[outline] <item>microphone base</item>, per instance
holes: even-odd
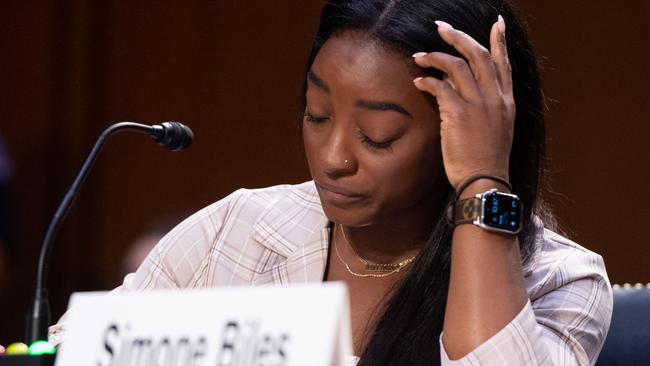
[[[27,320],[27,325],[26,344],[30,344],[39,340],[48,340],[48,328],[51,324],[51,319],[49,302],[46,289],[39,289],[36,293],[32,308]]]
[[[33,356],[29,355],[0,355],[0,366],[53,366],[55,361],[55,355],[37,355]]]

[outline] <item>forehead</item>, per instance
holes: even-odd
[[[323,46],[312,64],[312,71],[320,77],[327,85],[333,94],[342,93],[360,93],[367,97],[385,98],[398,96],[406,92],[413,92],[412,81],[416,74],[415,66],[411,58],[400,54],[380,45],[376,41],[354,32],[347,32],[331,37]]]

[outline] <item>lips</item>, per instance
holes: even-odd
[[[353,204],[363,200],[367,197],[363,194],[344,188],[315,182],[318,189],[320,193],[321,199],[328,201],[335,205],[342,206]]]

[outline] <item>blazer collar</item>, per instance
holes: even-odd
[[[327,262],[330,222],[323,212],[319,197],[312,181],[297,186],[277,201],[269,206],[255,223],[252,229],[252,239],[281,258],[268,267],[255,274],[252,281],[253,285],[271,284],[284,286],[297,283],[316,282],[322,282]]]

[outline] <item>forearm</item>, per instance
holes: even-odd
[[[467,354],[507,325],[522,310],[527,298],[523,278],[518,241],[516,235],[503,235],[487,231],[469,223],[455,227],[453,235],[450,281],[443,330],[443,344],[450,358],[457,359]],[[461,197],[466,198],[493,188],[506,192],[507,188],[491,180],[478,180],[465,189]]]

